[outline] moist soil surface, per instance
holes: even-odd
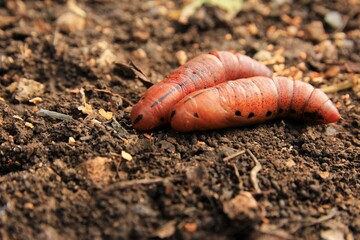
[[[360,195],[359,164],[360,140],[360,106],[355,84],[359,76],[360,24],[359,3],[355,1],[246,1],[239,13],[230,20],[229,13],[216,6],[204,5],[179,23],[184,3],[180,1],[101,0],[83,1],[20,1],[0,1],[0,239],[7,239],[239,239],[360,239]],[[264,63],[278,75],[299,79],[317,87],[345,85],[354,82],[354,91],[350,86],[327,93],[343,117],[338,122],[326,125],[315,125],[298,120],[279,119],[249,127],[241,127],[200,132],[180,133],[166,126],[145,132],[133,130],[130,119],[131,106],[138,101],[147,88],[141,80],[141,74],[129,65],[130,60],[152,83],[160,81],[181,64],[194,57],[212,50],[223,50],[243,53]]]

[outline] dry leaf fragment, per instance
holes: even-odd
[[[113,116],[113,113],[110,111],[108,112],[101,108],[98,112],[99,112],[99,114],[107,120],[111,120]]]
[[[37,97],[30,99],[29,102],[32,103],[37,104],[43,102],[43,99],[39,97]]]
[[[25,126],[30,128],[33,129],[34,127],[34,125],[33,124],[29,122],[25,122]]]
[[[92,105],[88,104],[84,104],[86,105],[80,106],[79,105],[78,110],[82,111],[82,113],[89,115],[91,115],[93,112]]]
[[[85,92],[83,88],[82,89],[81,87],[80,92],[82,96],[82,99],[83,105],[78,107],[78,110],[82,111],[85,114],[91,115],[93,112],[93,110],[92,105],[86,103],[86,99]]]
[[[146,133],[142,134],[148,139],[152,139],[153,137],[150,135]]]
[[[129,78],[137,78],[142,82],[144,86],[148,88],[152,86],[153,84],[146,76],[142,71],[142,70],[135,65],[131,60],[129,63],[130,64],[116,63],[115,62],[115,66],[114,70],[116,74],[117,73],[121,76],[123,76]]]

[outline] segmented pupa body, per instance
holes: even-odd
[[[170,124],[175,130],[183,132],[198,130],[216,129],[237,126],[249,125],[262,122],[276,118],[289,116],[305,119],[315,123],[330,123],[335,122],[340,119],[340,115],[337,109],[325,93],[309,84],[300,81],[296,81],[283,77],[252,77],[245,79],[241,79],[234,81],[230,81],[202,90],[194,92],[188,95],[172,107],[170,115]]]
[[[181,66],[169,75],[165,80],[154,85],[150,88],[147,91],[137,104],[132,109],[131,118],[134,128],[140,130],[149,130],[169,122],[170,112],[171,108],[188,94],[201,89],[205,89],[216,85],[226,81],[255,76],[272,76],[271,71],[264,65],[246,56],[239,54],[235,54],[225,51],[213,51],[208,54],[203,54],[198,56]]]

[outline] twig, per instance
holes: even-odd
[[[116,157],[112,159],[114,160],[113,162],[115,169],[117,173],[118,178],[121,179],[120,173],[119,169],[122,162],[122,160],[121,155],[116,153],[110,152],[110,156],[111,155]],[[118,159],[120,160],[117,160]]]
[[[36,114],[37,116],[46,117],[51,117],[62,120],[69,120],[73,119],[72,116],[60,113],[53,111],[51,111],[40,108],[40,109]]]
[[[261,193],[261,190],[258,184],[257,178],[257,174],[262,168],[261,164],[260,163],[257,159],[249,149],[246,150],[246,151],[251,157],[255,163],[255,167],[251,170],[250,174],[250,178],[253,185],[256,193]]]
[[[322,87],[321,90],[325,93],[332,93],[348,89],[352,87],[353,85],[352,81],[350,80],[348,80],[341,83],[328,86]]]
[[[310,226],[324,222],[329,220],[336,216],[338,213],[337,209],[335,208],[333,208],[333,210],[332,208],[328,214],[318,218],[313,218],[309,221],[307,220],[304,225],[308,227],[309,226]]]
[[[289,234],[281,232],[269,231],[259,230],[257,231],[263,235],[263,236],[265,235],[269,235],[277,238],[274,239],[286,239],[290,240],[295,238],[293,237]]]
[[[148,179],[137,179],[125,181],[118,182],[111,185],[110,185],[108,189],[122,189],[133,186],[140,185],[147,185],[151,184],[162,183],[168,181],[173,181],[180,180],[180,178],[178,177],[172,177],[164,178],[156,177],[158,178]]]
[[[240,174],[239,176],[239,171],[236,165],[237,164],[233,164],[234,171],[239,183],[238,182],[238,187],[240,191],[243,191],[243,184]]]
[[[95,89],[95,91],[100,92],[107,93],[113,96],[119,97],[126,102],[132,106],[135,104],[123,96],[119,94],[114,93],[109,90],[103,89]]]
[[[240,155],[245,153],[247,151],[243,150],[240,150],[242,151],[239,151],[235,153],[224,158],[223,161],[227,161],[232,159]]]
[[[300,222],[296,221],[294,222],[298,223],[298,226],[297,226],[289,232],[292,234],[293,234],[299,231],[300,229],[318,224],[329,220],[336,216],[338,213],[337,209],[336,208],[332,208],[329,213],[321,217],[317,218],[308,218],[301,221]]]

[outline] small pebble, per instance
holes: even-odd
[[[168,9],[164,6],[160,6],[162,5],[154,7],[149,10],[150,15],[155,16],[166,16],[168,13]]]
[[[57,25],[60,31],[68,33],[70,32],[74,32],[83,30],[85,27],[85,18],[71,12],[67,12],[63,14],[57,19]]]
[[[329,136],[334,136],[337,132],[335,128],[331,126],[328,126],[326,129],[326,135]]]
[[[327,39],[327,35],[324,29],[323,24],[321,21],[314,21],[304,26],[304,30],[307,37],[308,38],[311,40],[319,41],[319,42],[324,40]]]
[[[337,32],[333,34],[333,38],[337,40],[342,40],[346,38],[346,34],[343,32]]]
[[[182,50],[178,51],[177,51],[175,55],[177,60],[180,65],[182,65],[186,63],[188,58],[186,52]]]
[[[76,172],[81,176],[92,181],[96,187],[102,187],[106,186],[111,183],[114,178],[116,173],[114,172],[112,168],[113,164],[112,159],[103,157],[96,157],[92,159],[91,159],[79,164],[76,168]]]
[[[36,97],[43,94],[44,92],[45,86],[41,83],[34,80],[30,79],[21,78],[17,83],[14,93],[14,95],[15,99],[21,102],[27,101]]]
[[[150,35],[150,33],[149,32],[141,31],[134,31],[136,32],[132,32],[134,33],[132,34],[135,39],[142,41],[147,41],[149,39]]]
[[[255,24],[249,24],[248,23],[247,28],[250,34],[254,36],[258,34],[259,30]]]
[[[252,57],[256,60],[260,61],[264,62],[262,61],[267,61],[272,59],[272,55],[271,52],[265,50],[261,50],[259,51]]]
[[[324,19],[326,23],[330,25],[332,28],[337,29],[343,26],[343,22],[342,17],[340,13],[336,11],[331,11],[325,15],[325,19]]]
[[[121,151],[121,154],[122,158],[128,161],[131,161],[133,159],[131,155],[127,152],[125,151]]]
[[[320,178],[325,179],[329,178],[330,174],[328,171],[320,171],[316,173],[318,174]]]
[[[289,168],[290,168],[296,165],[296,164],[292,158],[288,158],[286,162],[285,161],[285,165]]]
[[[34,209],[34,205],[30,202],[26,202],[24,205],[24,209],[26,210],[30,210]]]
[[[147,53],[142,48],[138,48],[138,49],[132,52],[132,53],[134,57],[139,59],[143,59],[147,58]]]
[[[70,145],[74,145],[76,142],[76,141],[73,137],[69,137],[68,142]]]
[[[111,67],[113,64],[117,59],[116,55],[109,49],[106,49],[96,61],[97,63],[101,68],[106,69],[107,67]]]

